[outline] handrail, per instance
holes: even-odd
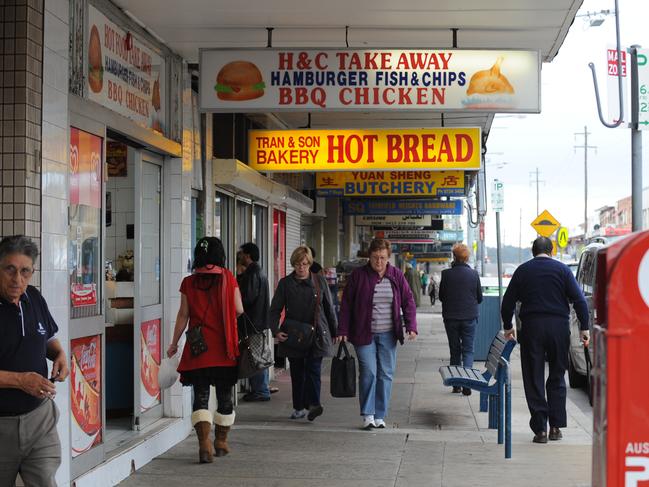
[[[596,99],[598,114],[600,120],[603,125],[609,128],[615,128],[619,126],[623,123],[624,114],[623,91],[621,63],[620,35],[619,20],[619,15],[618,0],[615,0],[615,12],[616,34],[617,67],[618,83],[619,116],[616,122],[609,123],[603,119],[601,104],[594,62],[590,62],[588,65],[592,73]]]

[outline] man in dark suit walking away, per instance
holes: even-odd
[[[542,443],[563,438],[560,429],[567,424],[565,374],[567,367],[570,342],[569,315],[570,311],[569,304],[572,303],[581,325],[581,339],[587,347],[589,339],[587,303],[570,269],[559,261],[551,258],[552,241],[545,237],[539,237],[533,242],[532,251],[534,258],[520,265],[514,273],[503,299],[501,313],[506,335],[513,338],[515,330],[512,326],[512,319],[517,301],[521,303],[520,313],[521,329],[519,337],[522,370],[525,394],[531,416],[529,424],[534,434],[533,442]],[[548,378],[544,385],[546,355],[549,363]],[[547,430],[548,421],[550,426],[549,436]]]

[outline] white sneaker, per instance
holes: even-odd
[[[376,429],[377,428],[382,429],[386,428],[386,425],[384,420],[382,419],[375,419],[374,421]]]
[[[290,419],[299,419],[303,418],[307,416],[308,412],[306,409],[299,410],[295,410],[295,408],[290,416]]]
[[[375,421],[373,415],[364,415],[363,418],[363,424],[362,428],[365,430],[369,430],[376,427]]]

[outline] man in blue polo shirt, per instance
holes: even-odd
[[[520,302],[521,331],[519,337],[522,371],[525,394],[531,416],[529,424],[534,434],[533,442],[541,443],[562,438],[561,428],[567,424],[565,372],[567,368],[570,340],[569,317],[571,302],[580,322],[582,342],[587,346],[589,340],[587,303],[570,269],[559,261],[551,258],[553,242],[545,237],[539,237],[534,242],[532,248],[533,259],[521,264],[514,273],[503,299],[501,313],[506,335],[513,336],[512,318],[516,302]],[[544,389],[545,360],[547,356],[549,367],[548,378]],[[549,436],[547,432],[548,421],[550,426]]]
[[[39,248],[28,238],[23,236],[11,236],[0,240],[0,485],[14,485],[18,472],[26,486],[43,487],[56,486],[55,475],[61,461],[61,450],[56,425],[59,414],[53,399],[56,393],[55,381],[64,381],[68,374],[66,356],[59,341],[54,336],[58,328],[43,297],[35,287],[29,285]],[[53,362],[51,379],[48,374],[46,358]]]

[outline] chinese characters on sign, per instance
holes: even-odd
[[[318,197],[363,196],[458,196],[464,194],[464,171],[457,171],[353,171],[349,172],[329,173],[316,173],[316,188]]]
[[[450,214],[457,215],[462,214],[462,200],[454,200],[444,201],[425,199],[348,199],[343,201],[343,212],[347,215],[436,215]]]

